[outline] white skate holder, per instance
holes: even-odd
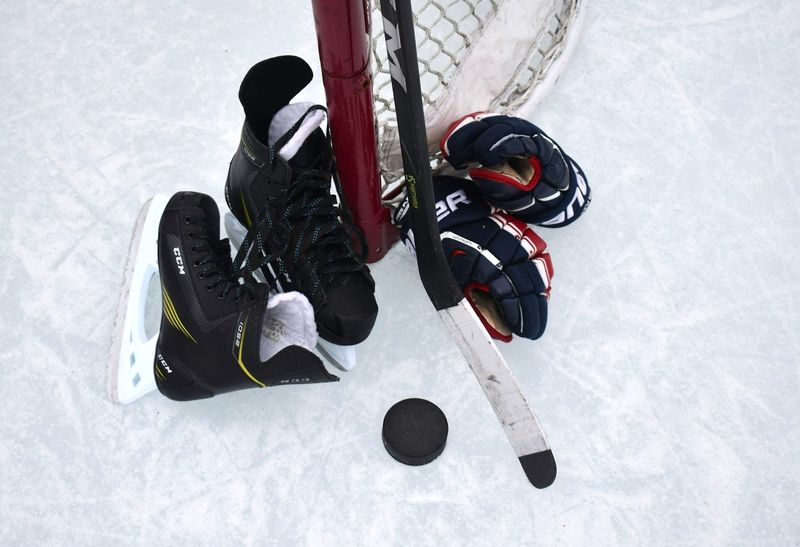
[[[137,218],[129,250],[121,293],[115,321],[115,328],[108,371],[107,392],[112,401],[128,405],[156,388],[153,367],[158,330],[148,339],[145,326],[145,311],[148,289],[153,282],[158,282],[157,242],[160,219],[170,197],[158,193],[143,205]]]

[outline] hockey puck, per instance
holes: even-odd
[[[448,433],[448,424],[444,413],[433,403],[424,399],[412,398],[398,402],[389,409],[384,418],[382,434],[383,442],[387,451],[393,458],[402,463],[414,466],[427,464],[437,458],[444,449]]]

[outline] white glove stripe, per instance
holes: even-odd
[[[502,144],[508,140],[513,139],[524,137],[525,138],[531,138],[531,135],[521,134],[510,134],[503,137],[497,141],[490,147],[490,151],[495,149]]]
[[[529,258],[535,256],[538,252],[537,248],[532,240],[526,236],[520,240],[520,244],[523,248],[528,254]]]
[[[545,288],[550,287],[551,279],[544,259],[540,258],[536,258],[532,260],[532,261],[536,267],[542,279],[545,283]]]
[[[447,231],[440,234],[441,240],[450,239],[458,242],[475,250],[496,268],[502,270],[503,263],[492,253],[478,244],[451,231]]]

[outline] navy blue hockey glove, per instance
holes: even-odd
[[[469,180],[454,177],[434,176],[437,218],[443,247],[455,278],[492,338],[508,342],[513,334],[532,339],[538,339],[545,330],[553,266],[544,241],[523,222],[505,213],[496,211],[482,199],[478,190]],[[401,227],[404,241],[409,248],[414,249],[414,236],[407,217],[408,199],[399,208],[395,218]]]
[[[564,153],[557,144],[535,125],[524,119],[500,114],[478,112],[463,117],[451,125],[439,144],[445,159],[456,169],[466,169],[487,202],[529,223],[550,227],[561,227],[575,221],[588,206],[591,200],[591,191],[583,172],[576,162]]]

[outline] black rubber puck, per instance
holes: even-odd
[[[436,459],[444,449],[448,433],[448,424],[444,413],[433,403],[423,399],[413,398],[398,402],[389,409],[384,418],[382,436],[384,445],[388,453],[399,462],[409,465],[424,465]]]

